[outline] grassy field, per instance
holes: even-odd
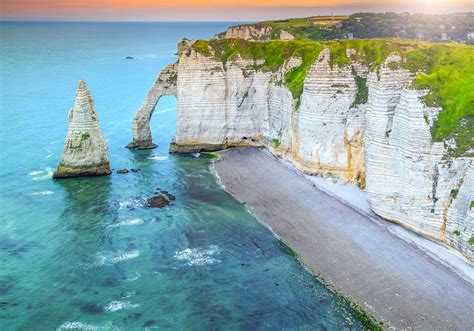
[[[473,147],[474,129],[474,47],[452,43],[436,44],[424,41],[397,39],[364,39],[336,41],[325,41],[317,42],[309,40],[254,42],[237,39],[211,40],[199,40],[192,46],[196,51],[206,56],[213,56],[224,62],[231,61],[238,53],[243,59],[264,60],[262,64],[253,66],[253,70],[278,71],[290,56],[299,56],[303,60],[301,65],[286,73],[284,83],[289,89],[295,99],[299,102],[307,72],[324,47],[329,49],[331,56],[331,65],[346,66],[353,60],[359,61],[375,71],[390,54],[399,54],[404,60],[399,64],[391,64],[392,68],[402,67],[416,74],[413,86],[419,89],[426,89],[430,92],[424,97],[424,102],[430,106],[440,106],[442,110],[432,129],[433,138],[436,142],[452,138],[456,141],[457,148],[450,150],[451,155],[460,156]],[[350,60],[346,57],[347,48],[356,49],[356,54]],[[356,104],[366,102],[365,90]],[[358,87],[363,89],[365,84],[359,76]]]
[[[348,16],[312,16],[314,17],[300,18],[292,18],[283,20],[263,21],[258,24],[272,25],[271,26],[286,29],[296,28],[309,26],[311,21],[315,26],[324,26],[326,27],[333,26],[342,21],[348,18]]]

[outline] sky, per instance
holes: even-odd
[[[387,0],[383,1],[367,0],[222,0],[77,0],[0,0],[0,20],[66,21],[256,21],[294,17],[302,17],[333,14],[349,14],[362,11],[371,12],[387,12],[385,11],[420,13],[445,13],[465,11],[474,11],[474,0]]]

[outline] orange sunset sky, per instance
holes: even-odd
[[[348,14],[361,11],[382,12],[389,11],[402,12],[406,11],[413,12],[436,13],[468,11],[474,10],[474,0],[387,0],[383,1],[365,0],[269,0],[158,0],[0,0],[1,6],[1,20],[50,20],[83,21],[249,21],[304,16],[333,14]]]

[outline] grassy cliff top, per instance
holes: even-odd
[[[380,38],[384,37],[421,39],[434,41],[453,40],[474,44],[474,40],[468,38],[468,33],[474,30],[474,12],[435,15],[402,13],[400,14],[388,12],[386,13],[356,13],[349,16],[317,16],[302,18],[292,18],[283,20],[265,21],[254,24],[244,24],[248,25],[267,25],[273,28],[273,32],[267,35],[263,39],[279,39],[279,34],[282,29],[289,32],[299,39],[322,40],[347,39],[350,33],[356,38]]]
[[[231,61],[238,55],[244,59],[255,60],[255,65],[250,69],[266,71],[277,71],[291,56],[299,56],[302,60],[301,65],[286,73],[284,83],[292,93],[295,99],[299,100],[307,72],[324,48],[328,48],[331,55],[330,65],[349,66],[352,59],[367,65],[372,70],[376,70],[390,54],[398,54],[404,59],[400,64],[392,64],[393,69],[402,67],[416,74],[414,84],[414,88],[428,89],[429,93],[423,99],[428,106],[440,106],[442,110],[432,129],[433,138],[436,142],[454,137],[458,147],[450,152],[453,156],[459,156],[473,147],[474,127],[474,47],[452,43],[436,44],[430,42],[388,38],[386,39],[364,39],[336,41],[314,41],[306,40],[255,42],[238,39],[197,40],[193,45],[194,50],[206,56],[212,56],[224,63]],[[346,55],[346,49],[356,49],[356,54],[349,60]]]

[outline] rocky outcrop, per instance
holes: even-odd
[[[280,34],[279,39],[284,40],[293,40],[295,39],[294,35],[290,33],[285,30],[280,30]]]
[[[175,95],[177,86],[177,74],[176,65],[172,64],[167,66],[161,71],[153,85],[146,96],[143,104],[137,113],[132,124],[132,128],[133,140],[126,147],[131,148],[148,149],[157,147],[152,141],[151,131],[149,123],[154,110],[161,96],[166,95]]]
[[[53,175],[53,178],[62,178],[82,176],[88,176],[107,175],[111,173],[109,164],[107,143],[101,131],[98,118],[93,100],[87,88],[84,80],[81,80],[78,85],[74,107],[70,110],[68,119],[69,123],[68,130],[60,163]]]
[[[449,156],[444,142],[433,142],[430,130],[441,109],[428,107],[419,100],[426,93],[410,87],[414,75],[393,63],[402,60],[397,56],[391,56],[376,70],[371,70],[361,62],[353,60],[354,50],[347,49],[348,65],[331,65],[329,49],[323,50],[307,72],[302,93],[299,100],[294,99],[289,89],[283,84],[285,73],[302,64],[300,57],[290,57],[277,71],[255,70],[260,62],[236,57],[224,63],[217,57],[196,52],[192,47],[193,41],[184,41],[179,44],[178,61],[173,67],[165,68],[161,75],[170,76],[170,68],[176,76],[174,91],[177,98],[177,122],[176,133],[170,148],[171,152],[189,152],[222,149],[233,146],[264,146],[274,153],[290,161],[307,173],[325,176],[335,176],[358,185],[367,192],[367,197],[373,211],[385,218],[401,224],[423,235],[446,243],[457,249],[473,262],[474,256],[472,243],[474,221],[471,207],[474,189],[473,158],[468,156],[455,158]],[[169,84],[163,79],[155,89],[160,91]]]
[[[268,41],[273,39],[288,40],[294,40],[295,36],[289,32],[285,30],[279,28],[275,30],[271,25],[261,24],[253,24],[248,25],[242,25],[230,27],[224,32],[216,35],[214,38],[217,39],[241,39],[253,41]]]
[[[256,41],[263,41],[270,40],[273,30],[272,26],[263,24],[253,24],[249,25],[242,25],[230,27],[224,32],[215,36],[215,38],[222,39],[240,39]]]

